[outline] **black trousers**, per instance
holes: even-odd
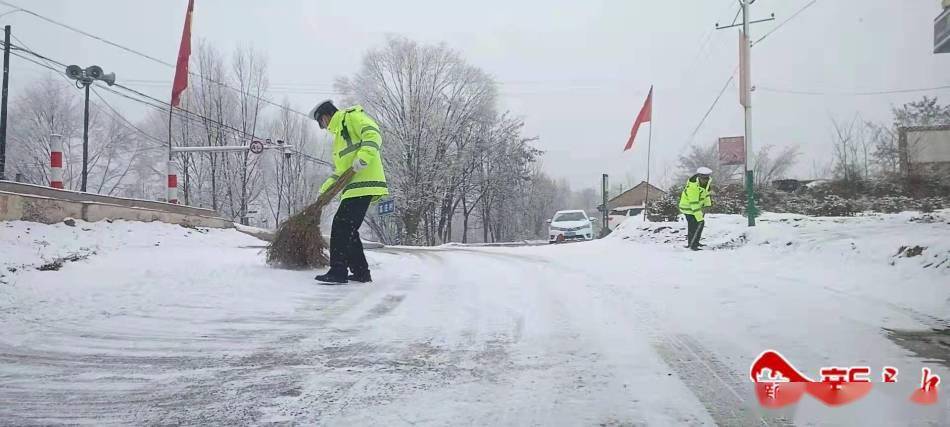
[[[688,214],[684,214],[686,218],[688,226],[687,243],[687,247],[696,247],[699,245],[705,221],[698,221],[694,215]]]
[[[330,247],[330,270],[329,274],[346,276],[348,269],[355,274],[369,271],[368,265],[358,231],[363,221],[373,196],[362,196],[362,197],[343,199],[334,217],[331,230]]]

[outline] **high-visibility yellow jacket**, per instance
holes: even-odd
[[[381,154],[382,138],[377,124],[359,105],[343,110],[338,110],[331,119],[327,128],[333,136],[333,150],[332,157],[335,171],[323,184],[320,189],[321,193],[325,192],[353,163],[355,158],[360,158],[368,165],[356,174],[342,192],[341,198],[345,199],[363,196],[374,196],[373,201],[377,201],[381,197],[389,194],[383,167]]]
[[[712,205],[711,198],[709,194],[709,188],[711,184],[711,178],[705,187],[699,184],[698,176],[693,176],[688,181],[681,195],[679,203],[679,209],[683,214],[692,215],[699,221],[704,221],[703,209]]]

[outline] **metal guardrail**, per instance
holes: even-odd
[[[193,207],[162,202],[100,195],[75,191],[54,189],[47,187],[29,184],[18,183],[10,181],[0,181],[0,191],[28,195],[78,202],[89,202],[148,209],[179,214],[212,217],[219,216],[214,210]]]

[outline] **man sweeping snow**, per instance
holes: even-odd
[[[687,248],[695,251],[700,249],[700,241],[705,222],[703,209],[712,206],[712,204],[709,192],[712,170],[706,167],[700,167],[693,176],[689,178],[683,190],[679,203],[679,210],[685,215],[688,225],[687,244]]]
[[[364,283],[372,281],[370,272],[358,231],[370,204],[389,194],[380,153],[382,138],[376,122],[358,106],[339,111],[330,100],[318,104],[310,113],[310,117],[317,121],[321,129],[327,129],[333,136],[333,160],[335,172],[321,185],[321,194],[329,189],[349,168],[356,173],[342,191],[341,202],[333,219],[330,242],[330,267],[327,273],[315,277],[319,282],[344,284],[351,280]],[[348,270],[353,273],[348,276]]]

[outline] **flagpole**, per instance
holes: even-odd
[[[653,122],[651,119],[650,125],[650,129],[648,143],[647,175],[647,184],[644,203],[644,219],[647,220],[647,215],[649,199],[650,187],[650,169],[651,157],[652,135]]]
[[[171,105],[169,105],[168,124],[168,161],[171,161],[173,157],[172,150],[173,146],[172,145],[172,131],[173,109],[174,107]]]
[[[194,0],[188,0],[185,18],[176,66],[169,105],[168,122],[168,150],[167,173],[167,203],[178,204],[177,189],[177,182],[178,174],[177,169],[173,163],[173,137],[172,132],[173,112],[180,101],[181,92],[188,86],[188,63],[191,52],[191,29],[192,15],[194,8]]]
[[[177,174],[173,165],[173,139],[172,130],[173,112],[174,106],[170,104],[169,106],[168,127],[168,159],[166,165],[166,200],[168,203],[177,204]]]
[[[652,103],[653,101],[651,97],[651,114],[649,135],[648,144],[648,152],[646,180],[647,184],[644,202],[644,220],[647,221],[650,186],[651,157],[652,139],[652,130],[654,126],[653,106]],[[654,88],[651,85],[651,96]]]

